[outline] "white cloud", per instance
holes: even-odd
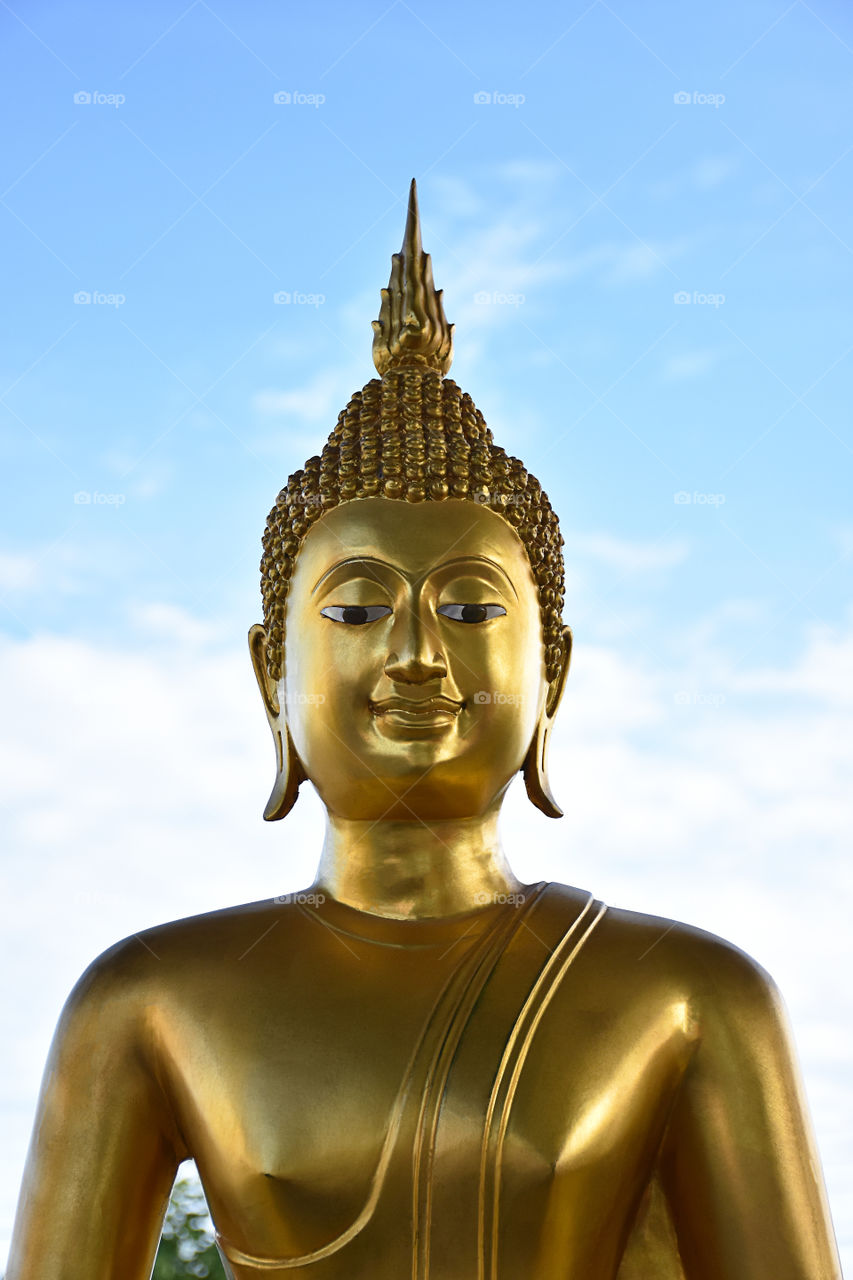
[[[690,178],[694,186],[700,190],[710,190],[720,185],[736,174],[741,167],[742,161],[741,156],[730,154],[701,156],[693,165],[690,170]]]
[[[53,542],[27,552],[0,552],[0,593],[7,595],[22,594],[42,589],[49,580],[51,592],[66,595],[73,595],[80,591],[81,583],[81,573],[85,567],[84,558],[79,547],[70,536],[75,522],[75,508],[69,493],[69,527]]]
[[[481,212],[483,199],[473,183],[453,174],[433,173],[430,178],[430,202],[436,210],[441,210],[443,218],[465,218],[477,215]]]
[[[521,160],[501,165],[498,173],[512,184],[512,191],[504,206],[491,213],[491,223],[480,215],[476,229],[460,231],[455,224],[447,229],[436,285],[447,285],[446,307],[450,318],[466,336],[466,367],[473,368],[479,356],[478,335],[496,326],[512,323],[517,308],[512,302],[475,303],[475,295],[523,295],[525,307],[536,295],[546,301],[564,281],[590,275],[606,287],[623,287],[665,270],[694,246],[691,238],[681,234],[668,241],[640,241],[628,231],[618,239],[600,240],[578,252],[570,251],[578,242],[578,232],[568,229],[582,222],[587,207],[595,202],[592,194],[561,210],[559,222],[544,216],[543,189],[551,186],[561,171],[552,161],[530,162]],[[476,183],[456,177],[451,180],[454,218],[481,207]],[[425,236],[426,252],[437,253],[438,238]]]
[[[853,633],[846,634],[824,624],[816,624],[808,628],[809,646],[801,660],[788,668],[765,669],[747,672],[738,678],[735,685],[738,691],[748,693],[761,692],[779,695],[797,695],[820,700],[828,707],[853,707],[853,685],[850,678],[853,667]]]
[[[348,398],[348,393],[342,393],[339,373],[335,374],[323,370],[303,386],[286,391],[271,389],[260,390],[253,396],[252,407],[263,416],[282,417],[291,415],[311,423],[334,422],[340,409]]]
[[[661,179],[657,178],[650,182],[647,189],[653,198],[671,200],[675,197],[693,193],[697,191],[710,191],[720,186],[735,175],[742,166],[742,156],[734,153],[699,156],[689,164]]]
[[[619,286],[646,279],[671,266],[689,247],[689,240],[682,236],[668,242],[651,240],[643,242],[633,240],[609,246],[609,266],[604,278],[604,283],[611,286]]]
[[[501,162],[494,166],[493,171],[499,178],[516,185],[521,185],[530,189],[531,197],[537,199],[541,197],[543,187],[550,187],[564,176],[565,170],[561,164],[555,161],[541,160],[520,157],[513,160]]]
[[[501,209],[491,211],[491,223],[479,218],[476,228],[459,230],[458,219],[481,205],[475,182],[456,177],[444,181],[452,198],[453,221],[445,230],[445,236],[425,234],[425,250],[434,255],[442,248],[436,286],[446,288],[444,300],[448,318],[465,337],[463,384],[489,352],[484,337],[495,328],[518,325],[520,315],[526,326],[536,328],[532,317],[540,305],[549,306],[563,282],[589,276],[607,289],[628,286],[664,270],[690,250],[693,242],[683,234],[668,241],[640,242],[628,232],[619,239],[600,240],[578,252],[569,252],[577,237],[564,230],[584,213],[586,202],[565,210],[559,226],[544,217],[540,189],[556,177],[553,164],[519,162],[501,167],[501,175],[513,184],[512,193]],[[318,451],[353,392],[373,374],[353,352],[362,350],[371,337],[363,316],[379,314],[375,287],[339,307],[334,324],[346,355],[299,386],[260,388],[252,398],[252,407],[264,424],[281,422],[287,433],[288,456],[294,466]],[[280,453],[283,438],[266,430],[252,441],[255,447]],[[595,352],[601,341],[592,335],[587,355]],[[378,283],[385,282],[389,261]]]
[[[447,180],[447,194],[451,195],[453,216],[479,215],[477,229],[457,242],[453,256],[458,266],[453,275],[453,295],[465,301],[467,291],[492,290],[518,292],[594,273],[606,287],[621,287],[649,277],[671,265],[694,246],[695,241],[683,234],[668,241],[640,240],[627,229],[620,239],[600,240],[578,252],[566,254],[584,232],[584,217],[598,209],[593,192],[582,193],[570,206],[559,207],[559,221],[543,218],[543,210],[554,207],[552,187],[566,172],[556,161],[519,159],[496,165],[494,172],[512,185],[512,195],[490,226],[486,225],[476,184],[457,177]],[[694,186],[712,185],[726,174],[726,157],[708,157],[695,163]],[[462,315],[468,333],[471,317]],[[494,315],[479,320],[494,324]]]
[[[664,381],[678,381],[701,376],[711,371],[718,363],[720,356],[720,352],[710,349],[705,349],[682,353],[669,357],[663,365],[662,374]]]
[[[132,604],[129,608],[129,618],[136,631],[166,641],[174,645],[197,652],[222,636],[209,623],[199,621],[185,610],[175,605],[159,602]]]
[[[845,558],[853,553],[853,524],[841,524],[832,529],[832,538],[840,553]]]
[[[0,590],[7,591],[19,591],[30,587],[36,583],[38,571],[38,561],[34,556],[27,554],[0,552]]]
[[[621,571],[625,574],[632,574],[669,569],[684,563],[689,553],[689,545],[683,540],[671,540],[663,539],[652,542],[621,539],[608,534],[583,534],[567,531],[564,535],[571,550],[571,557],[584,556]]]

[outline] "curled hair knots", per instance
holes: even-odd
[[[263,537],[261,580],[264,620],[268,634],[268,669],[273,680],[282,678],[285,608],[296,557],[309,527],[325,511],[350,499],[375,496],[414,501],[462,498],[487,504],[514,528],[525,549],[539,597],[546,677],[552,681],[561,671],[563,649],[561,637],[564,594],[563,540],[557,518],[539,482],[529,474],[521,461],[494,444],[492,434],[470,397],[436,370],[415,362],[392,368],[357,392],[339,416],[323,450],[290,476],[269,515]]]

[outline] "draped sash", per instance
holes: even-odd
[[[244,1274],[259,1272],[308,1280],[331,1280],[364,1275],[386,1280],[382,1268],[383,1240],[399,1240],[401,1232],[409,1232],[411,1245],[411,1280],[442,1280],[446,1276],[498,1280],[502,1163],[512,1104],[534,1036],[568,970],[607,909],[593,898],[558,883],[535,885],[523,903],[499,914],[450,974],[435,1001],[411,1055],[390,1115],[387,1131],[365,1203],[353,1222],[340,1234],[308,1255],[271,1258],[245,1252],[217,1233],[217,1243],[226,1261]]]

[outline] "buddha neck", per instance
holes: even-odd
[[[326,836],[314,888],[353,908],[398,919],[420,919],[451,916],[487,906],[524,889],[511,871],[502,849],[497,829],[499,805],[484,817],[435,821],[355,821],[328,814]]]

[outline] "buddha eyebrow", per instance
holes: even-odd
[[[377,557],[367,556],[356,556],[336,563],[323,573],[311,590],[312,597],[330,576],[347,567],[370,566],[374,565],[388,570],[400,577],[406,576],[400,568]],[[510,577],[498,562],[492,560],[488,557],[476,555],[469,555],[437,563],[420,576],[420,581],[434,572],[461,565],[482,564],[498,572],[508,585],[516,599],[518,598],[516,589]]]

